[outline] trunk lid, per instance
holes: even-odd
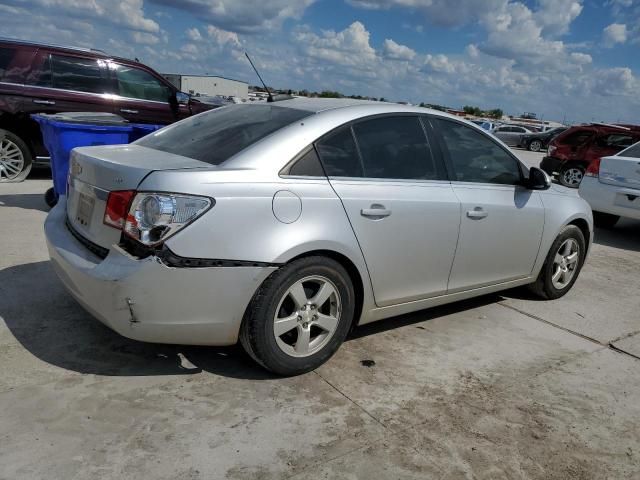
[[[640,189],[640,158],[617,156],[603,157],[600,164],[599,181],[604,184],[636,189]]]
[[[143,179],[153,171],[204,168],[210,169],[216,168],[207,163],[181,156],[136,145],[113,145],[109,146],[82,147],[74,149],[71,154],[69,170],[69,181],[67,197],[67,218],[71,227],[75,232],[94,244],[107,249],[112,245],[120,241],[121,231],[103,223],[106,205],[109,192],[116,190],[135,190]]]

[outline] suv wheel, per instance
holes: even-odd
[[[610,229],[614,227],[620,217],[616,215],[609,214],[601,212],[593,211],[594,225],[599,228],[606,229]]]
[[[0,182],[20,182],[24,180],[31,170],[33,161],[31,153],[28,147],[23,140],[11,132],[0,129]]]
[[[576,225],[567,225],[560,233],[552,245],[536,282],[529,286],[530,290],[537,295],[546,299],[556,299],[561,297],[569,291],[577,279],[584,262],[586,250],[585,240],[582,232]]]
[[[542,148],[542,142],[539,140],[535,139],[530,142],[528,146],[528,149],[533,152],[539,152]]]
[[[304,373],[319,367],[331,357],[346,338],[353,319],[355,303],[355,294],[348,272],[337,262],[327,257],[315,256],[296,260],[276,271],[260,286],[248,308],[241,327],[240,340],[244,348],[251,357],[267,369],[279,375],[295,375]]]
[[[585,168],[581,165],[577,164],[571,164],[562,168],[560,172],[558,177],[558,181],[563,185],[570,188],[578,188],[581,182],[585,172]]]

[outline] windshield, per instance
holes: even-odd
[[[150,148],[195,159],[214,165],[219,165],[241,151],[272,133],[301,119],[310,115],[308,111],[268,105],[232,105],[207,112],[181,121],[171,126],[142,138],[134,143]]]
[[[627,157],[634,158],[640,158],[640,142],[639,142],[635,144],[617,154],[617,156]]]

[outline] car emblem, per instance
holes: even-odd
[[[116,177],[114,180],[114,181],[116,184],[120,184],[123,183],[123,178],[119,177]]]
[[[83,171],[82,167],[77,161],[73,160],[72,163],[71,167],[71,171],[72,175],[77,176],[79,176],[82,172]]]

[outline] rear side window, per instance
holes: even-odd
[[[434,124],[441,135],[454,175],[454,180],[465,182],[487,183],[512,185],[520,183],[522,174],[519,164],[516,159],[509,154],[501,147],[485,135],[470,127],[456,122],[439,119],[435,119]]]
[[[16,49],[6,48],[0,48],[0,81],[4,80],[5,76],[8,71],[15,56]]]
[[[633,142],[632,136],[627,134],[611,134],[601,138],[598,142],[601,146],[615,148],[625,148],[631,146]]]
[[[353,128],[362,159],[365,177],[370,178],[435,180],[439,177],[427,138],[418,117],[414,116],[388,116],[355,123]]]
[[[314,148],[312,148],[301,156],[291,167],[286,174],[296,176],[324,176],[324,172],[318,156]]]
[[[94,93],[104,93],[106,90],[106,84],[104,76],[104,69],[100,66],[96,60],[75,57],[55,55],[51,55],[50,60],[51,64],[52,86],[55,88]]]
[[[268,105],[233,105],[216,109],[181,121],[157,132],[149,135],[136,142],[138,145],[199,160],[214,165],[219,165],[236,154],[274,132],[310,115],[311,112],[266,104]]]
[[[362,167],[350,125],[339,129],[323,139],[316,144],[317,149],[327,175],[337,177],[360,177],[364,176]]]
[[[640,142],[638,142],[625,150],[619,153],[618,156],[621,156],[635,158],[640,158]]]
[[[569,134],[560,140],[562,144],[565,144],[571,146],[579,146],[583,145],[592,137],[593,133],[590,131],[586,131],[577,131]]]
[[[168,102],[170,94],[169,88],[148,72],[137,68],[121,65],[114,65],[115,74],[117,82],[118,94],[124,97],[161,102]]]

